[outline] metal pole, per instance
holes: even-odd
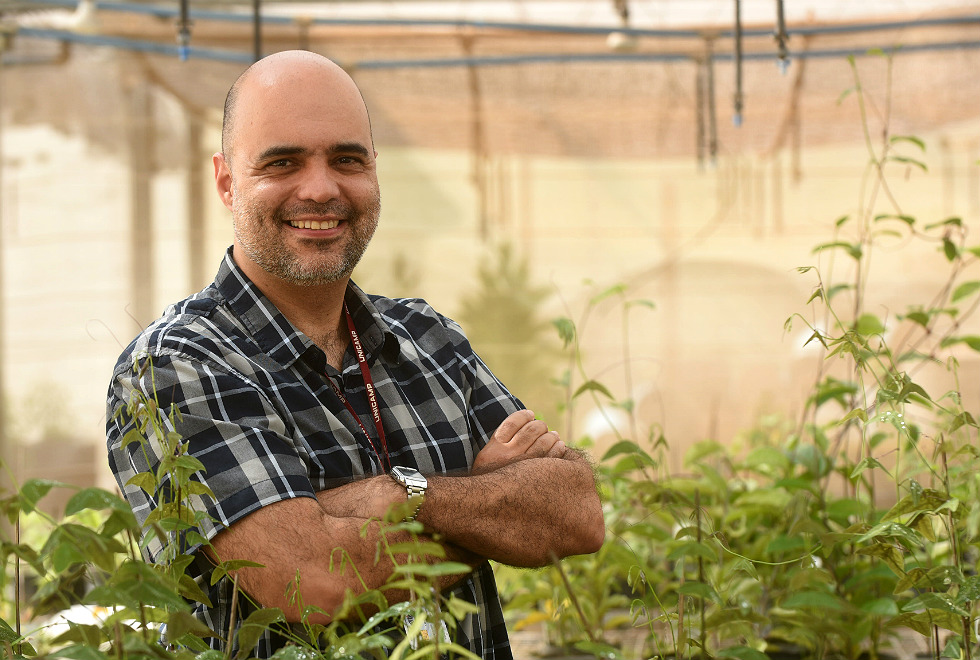
[[[261,0],[253,0],[253,60],[257,61],[262,58],[261,16]]]
[[[7,420],[6,409],[7,395],[5,373],[6,356],[5,325],[6,298],[4,284],[5,256],[3,210],[3,200],[7,198],[3,193],[3,173],[4,169],[2,112],[0,112],[0,464],[5,463],[8,451]],[[3,106],[4,94],[4,85],[3,64],[0,60],[0,110]],[[0,472],[0,485],[7,481],[3,476],[8,471],[4,470]],[[3,51],[4,42],[0,42],[0,56]]]
[[[776,0],[777,16],[777,22],[775,34],[775,38],[777,42],[778,54],[778,65],[781,72],[785,74],[789,65],[789,57],[787,43],[789,37],[786,30],[784,6],[784,0]]]
[[[130,284],[132,303],[132,316],[144,328],[155,317],[153,300],[155,267],[152,222],[152,178],[154,169],[153,108],[149,84],[137,73],[133,78],[127,99],[128,141],[130,176],[130,240],[129,251],[131,263]]]
[[[735,64],[736,86],[734,101],[734,109],[733,122],[736,127],[741,126],[742,122],[743,99],[742,78],[742,53],[743,42],[741,12],[741,0],[735,0],[734,58]]]
[[[708,124],[708,152],[711,165],[715,165],[718,148],[717,117],[716,98],[714,67],[713,40],[709,37],[706,41],[706,56],[705,60],[706,70],[706,86],[707,106],[708,114],[707,118]]]
[[[178,56],[181,61],[186,61],[189,56],[191,35],[190,30],[191,22],[189,18],[189,8],[188,6],[189,0],[180,0],[180,10],[178,22],[178,33],[177,37],[178,47]]]

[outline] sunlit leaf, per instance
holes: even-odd
[[[962,284],[957,287],[952,294],[951,298],[951,302],[957,302],[962,299],[970,296],[974,294],[978,291],[980,291],[980,281],[970,281]]]
[[[575,392],[572,397],[574,399],[587,392],[597,392],[612,400],[614,398],[611,392],[603,385],[599,382],[594,380],[589,380],[581,385]]]

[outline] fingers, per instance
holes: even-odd
[[[534,413],[528,410],[521,410],[509,415],[494,433],[489,443],[478,454],[475,465],[481,465],[485,463],[508,462],[525,458],[551,457],[564,458],[567,448],[556,431],[549,431],[546,422],[534,418]]]
[[[546,423],[540,420],[533,419],[533,417],[519,429],[508,443],[513,447],[514,451],[521,453],[526,453],[537,445],[541,439],[547,444],[546,448],[540,447],[534,454],[540,453],[543,448],[545,451],[553,445],[558,436],[551,436]]]
[[[506,443],[512,440],[517,433],[527,424],[534,421],[534,412],[527,410],[519,410],[509,415],[500,425],[493,434],[492,440],[501,443]]]
[[[557,433],[552,431],[557,440],[551,447],[546,455],[547,457],[554,458],[563,458],[567,452],[567,447],[563,441],[559,438]]]

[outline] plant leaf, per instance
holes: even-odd
[[[980,281],[969,281],[958,286],[954,291],[951,297],[951,302],[956,302],[962,299],[970,296],[980,290]]]

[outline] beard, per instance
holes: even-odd
[[[333,201],[322,204],[311,202],[296,205],[287,209],[281,206],[271,210],[253,202],[247,202],[235,213],[234,222],[235,235],[246,256],[268,273],[291,284],[302,286],[314,286],[337,282],[349,277],[364,253],[378,225],[380,213],[380,194],[376,194],[361,210],[345,202]],[[286,245],[287,226],[290,220],[305,214],[339,216],[348,230],[341,239],[326,240],[306,239],[302,241],[305,248],[302,254]]]

